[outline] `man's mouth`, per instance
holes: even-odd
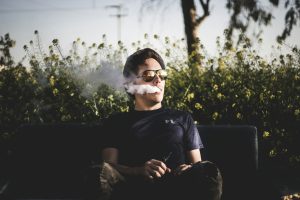
[[[149,93],[148,94],[160,93],[164,90],[163,89],[156,86],[148,85],[139,85],[131,84],[127,84],[125,88],[127,92],[128,92],[132,94],[136,94],[136,93],[141,94],[145,94]]]
[[[157,87],[160,91],[161,93],[162,91],[162,89],[158,87]]]

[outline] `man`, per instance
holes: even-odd
[[[213,163],[201,160],[201,155],[200,150],[203,146],[197,129],[190,114],[186,112],[162,108],[162,103],[167,75],[164,62],[160,55],[149,47],[138,51],[128,57],[124,67],[123,74],[126,81],[125,85],[126,91],[130,94],[134,101],[134,110],[129,112],[116,114],[105,120],[104,125],[106,133],[106,137],[102,153],[103,162],[101,166],[100,182],[103,194],[105,194],[107,199],[185,199],[195,197],[206,200],[212,199],[215,200],[220,199],[222,191],[222,180],[221,175],[218,169]]]

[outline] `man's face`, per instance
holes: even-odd
[[[157,70],[162,69],[160,64],[154,59],[153,58],[149,58],[145,60],[144,64],[139,66],[139,69],[137,75],[140,78],[136,78],[136,81],[135,79],[134,84],[139,85],[148,85],[153,86],[159,88],[159,91],[154,93],[139,94],[135,94],[135,99],[144,101],[146,103],[156,104],[161,102],[163,99],[165,84],[165,80],[161,80],[161,78],[160,77],[156,75],[152,81],[147,82],[140,76],[142,76],[144,71],[149,70]]]

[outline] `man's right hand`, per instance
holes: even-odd
[[[166,166],[164,162],[158,160],[152,159],[145,163],[143,167],[139,167],[135,169],[138,171],[136,171],[138,175],[141,175],[145,177],[146,179],[153,180],[153,179],[162,177],[165,173],[170,173],[171,171],[171,169]]]

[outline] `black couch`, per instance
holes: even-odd
[[[9,168],[6,178],[1,187],[1,199],[85,199],[87,194],[86,185],[86,175],[87,171],[91,166],[96,165],[101,161],[100,155],[101,149],[101,124],[46,124],[42,125],[24,125],[17,131],[14,143],[11,149],[12,153],[9,162]],[[274,192],[266,188],[265,182],[260,179],[258,175],[258,146],[257,131],[255,127],[251,126],[207,126],[199,125],[198,129],[205,147],[201,152],[204,160],[209,160],[216,163],[220,169],[224,180],[223,187],[223,200],[248,199],[278,199]]]

